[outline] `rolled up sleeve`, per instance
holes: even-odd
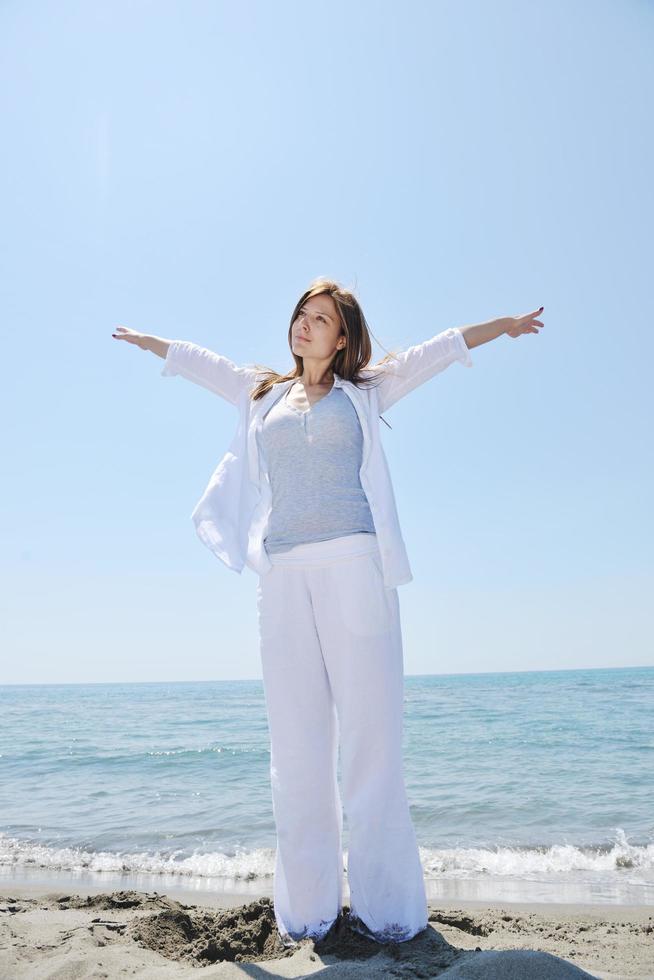
[[[459,356],[458,358],[464,366],[471,367],[473,363],[471,355],[463,334],[459,328],[450,328],[454,331],[455,341],[459,350]]]

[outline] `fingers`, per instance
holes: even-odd
[[[527,314],[522,317],[522,325],[528,329],[531,332],[537,333],[539,331],[533,328],[537,327],[540,328],[544,327],[543,321],[535,318],[540,311],[540,310],[531,314]]]

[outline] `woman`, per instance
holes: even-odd
[[[371,336],[361,307],[353,293],[329,279],[318,278],[302,294],[291,316],[287,339],[296,365],[284,376],[259,365],[238,366],[225,357],[185,340],[170,341],[119,327],[113,335],[165,358],[162,375],[182,375],[236,405],[240,420],[231,446],[219,463],[192,515],[200,539],[230,568],[240,574],[245,564],[258,573],[257,602],[262,670],[271,743],[271,787],[277,838],[274,880],[274,909],[281,940],[291,946],[303,937],[324,937],[342,909],[342,813],[337,774],[337,754],[340,743],[343,803],[349,826],[348,874],[351,928],[379,942],[408,940],[427,926],[427,906],[422,869],[405,789],[402,757],[403,651],[397,587],[412,580],[379,431],[380,413],[456,360],[471,367],[470,349],[500,336],[538,333],[540,310],[446,331],[371,366]]]

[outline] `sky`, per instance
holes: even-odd
[[[540,333],[502,337],[472,350],[472,369],[457,362],[391,407],[381,428],[414,581],[399,587],[406,675],[653,665],[652,307],[653,148],[654,4],[641,2],[342,2],[131,0],[0,2],[1,197],[2,475],[0,494],[0,684],[192,681],[261,677],[256,618],[257,573],[230,571],[200,542],[190,514],[236,429],[235,407],[181,377],[161,377],[162,359],[111,337],[117,324],[169,339],[193,340],[242,364],[257,362],[285,372],[294,364],[286,339],[291,311],[313,277],[326,274],[356,292],[372,331],[374,357],[421,342],[446,329],[544,308]]]

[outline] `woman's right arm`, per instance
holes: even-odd
[[[143,334],[135,331],[123,326],[116,326],[116,332],[111,335],[118,339],[123,339],[139,347],[144,350],[148,350],[165,359],[167,355],[168,349],[172,341],[152,335]]]
[[[119,325],[112,335],[118,339],[123,339],[145,350],[149,350],[166,360],[160,374],[165,376],[180,375],[220,396],[231,403],[236,404],[244,391],[249,390],[256,381],[258,370],[253,366],[240,367],[227,358],[192,342],[181,340],[169,340],[152,335],[142,334]]]

